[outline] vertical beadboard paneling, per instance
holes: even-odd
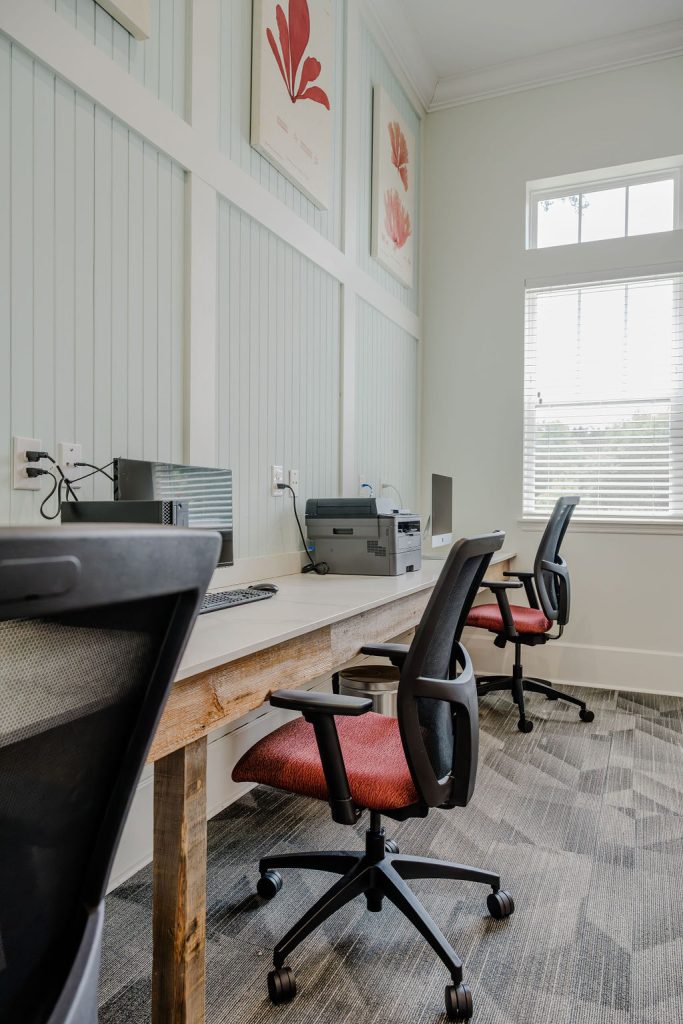
[[[358,114],[358,135],[354,143],[357,147],[359,172],[358,185],[358,262],[362,269],[372,275],[385,289],[416,313],[418,306],[419,198],[416,204],[414,222],[415,257],[413,287],[407,288],[383,268],[371,255],[372,146],[373,138],[373,87],[380,84],[386,90],[414,136],[417,150],[411,165],[416,197],[420,196],[420,120],[392,71],[387,60],[372,34],[361,20],[361,31],[359,43],[359,85],[360,107]]]
[[[42,492],[17,491],[11,488],[11,435],[37,436],[52,453],[60,440],[81,443],[84,460],[102,465],[116,455],[159,457],[183,461],[183,333],[184,171],[0,35],[0,461],[0,522],[36,522]],[[107,480],[83,481],[80,497],[109,497],[111,490]]]
[[[333,0],[333,21],[335,61],[333,107],[333,183],[330,210],[320,210],[309,200],[283,175],[255,150],[250,145],[252,24],[252,0],[220,0],[219,89],[219,142],[221,150],[300,216],[307,223],[328,240],[339,245],[341,236],[341,180],[342,156],[345,8],[345,0]]]
[[[186,19],[188,0],[150,0],[151,24],[150,39],[138,42],[94,0],[47,0],[52,7],[99,49],[132,75],[161,101],[181,117],[185,116]]]
[[[277,464],[300,470],[299,508],[303,514],[306,497],[338,494],[339,480],[340,289],[338,283],[271,233],[224,200],[218,200],[218,409],[219,463],[233,469],[235,492],[235,529],[237,558],[295,550],[300,547],[289,496],[275,498],[270,495],[270,465]]]
[[[0,35],[0,524],[10,520],[10,490],[8,486],[12,454],[11,431],[11,359],[9,341],[11,330],[10,268],[11,262],[11,115],[12,104],[11,83],[11,46],[9,40]]]
[[[33,203],[34,151],[34,89],[33,62],[29,56],[13,48],[11,66],[11,113],[10,136],[11,168],[10,194],[11,198],[11,275],[9,285],[11,309],[10,337],[11,341],[10,362],[12,433],[33,437],[34,405],[33,297],[34,293],[34,210]],[[10,513],[16,523],[30,522],[33,504],[33,493],[25,491],[12,491]]]
[[[373,484],[379,496],[381,483],[391,483],[399,490],[405,507],[416,509],[418,494],[417,466],[418,436],[418,345],[416,340],[363,301],[359,301],[357,317],[356,382],[356,465],[365,482]],[[387,490],[386,497],[395,497],[395,493]]]

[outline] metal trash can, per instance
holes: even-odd
[[[373,706],[372,711],[388,716],[397,717],[397,697],[399,678],[399,669],[390,665],[379,665],[371,664],[355,666],[339,672],[339,692],[346,695],[371,698]]]

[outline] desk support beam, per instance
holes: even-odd
[[[207,739],[203,737],[157,760],[154,769],[153,937],[153,973],[152,1024],[203,1024],[205,1017],[206,856],[207,844],[206,788]]]

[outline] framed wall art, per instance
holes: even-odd
[[[332,110],[335,99],[332,93],[333,71],[333,44],[331,0],[290,0],[279,4],[272,0],[255,0],[253,20],[252,97],[251,144],[322,210],[330,207],[332,181]]]
[[[414,274],[414,231],[416,186],[415,175],[415,139],[387,93],[381,86],[375,86],[373,113],[373,166],[371,254],[381,265],[407,287],[412,287]]]

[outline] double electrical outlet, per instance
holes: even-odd
[[[35,463],[29,463],[26,452],[33,451],[43,451],[41,439],[13,436],[13,488],[20,490],[40,490],[43,485],[40,477],[30,477],[27,473],[27,469],[31,466],[42,468],[49,468],[49,463],[43,461]],[[57,463],[65,478],[71,480],[78,476],[80,472],[76,464],[81,461],[81,445],[69,442],[58,442],[56,455]]]
[[[284,484],[284,470],[282,466],[276,465],[271,465],[271,494],[275,497],[281,497],[284,492],[278,485]],[[299,493],[299,473],[298,469],[289,469],[289,485],[296,497]]]

